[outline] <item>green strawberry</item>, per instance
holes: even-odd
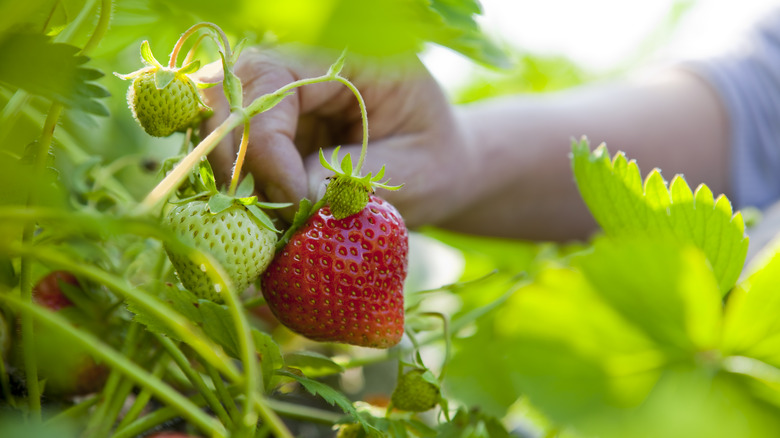
[[[362,438],[366,436],[365,432],[363,428],[360,424],[356,423],[350,423],[348,424],[343,424],[339,425],[337,434],[335,438]]]
[[[200,65],[199,61],[192,62],[178,69],[174,68],[164,67],[153,57],[147,41],[143,42],[141,50],[142,57],[147,66],[135,72],[125,75],[117,74],[120,78],[133,81],[128,90],[127,100],[133,116],[148,134],[157,137],[165,137],[175,132],[184,130],[196,122],[204,105],[195,83],[187,74],[196,72]]]
[[[391,396],[391,400],[394,407],[400,410],[415,412],[422,412],[433,408],[438,404],[440,397],[440,389],[438,384],[430,371],[423,369],[414,369],[405,373],[399,380]]]
[[[175,132],[183,130],[192,125],[200,113],[200,106],[198,92],[190,79],[185,75],[178,74],[171,70],[161,70],[159,71],[174,73],[173,79],[163,88],[158,88],[156,78],[158,71],[148,71],[134,79],[127,95],[128,104],[134,117],[148,134],[157,137],[165,137]]]
[[[244,205],[234,204],[223,210],[213,214],[206,200],[194,200],[171,208],[166,215],[165,222],[170,229],[194,246],[212,255],[224,268],[238,292],[242,291],[266,269],[274,254],[276,239],[276,233],[258,221]],[[221,291],[216,289],[206,269],[205,265],[192,259],[191,254],[175,249],[166,244],[166,251],[183,285],[197,296],[217,302],[223,302]]]

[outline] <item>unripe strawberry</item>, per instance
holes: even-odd
[[[165,137],[175,132],[185,129],[193,124],[200,112],[200,98],[193,82],[185,75],[168,70],[174,77],[164,88],[158,88],[155,78],[159,71],[151,70],[136,77],[129,88],[127,96],[128,104],[134,117],[148,134],[157,137]]]
[[[391,400],[394,407],[400,410],[415,412],[422,412],[433,408],[438,404],[440,397],[440,390],[431,373],[423,369],[414,369],[405,373],[399,380],[391,396]]]
[[[339,426],[336,438],[364,438],[366,435],[362,425],[355,423],[348,424],[343,424]]]
[[[403,303],[403,284],[407,273],[408,259],[408,232],[398,211],[390,203],[372,195],[369,202],[362,211],[340,220],[333,217],[329,206],[321,207],[293,235],[262,276],[262,292],[270,308],[282,324],[301,335],[317,341],[338,342],[376,348],[388,348],[398,343],[403,335],[404,310]]]
[[[168,211],[164,220],[167,226],[182,238],[203,251],[209,253],[221,264],[238,292],[242,291],[266,269],[274,254],[276,239],[275,232],[261,224],[244,206],[235,204],[215,214],[209,210],[208,202],[204,200],[195,200],[174,207]],[[197,296],[220,303],[224,298],[209,276],[205,264],[194,261],[191,254],[178,251],[167,244],[165,249],[183,285]]]

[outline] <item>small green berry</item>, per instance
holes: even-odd
[[[128,103],[134,117],[148,134],[157,137],[165,137],[175,132],[183,130],[192,125],[200,113],[200,100],[193,82],[185,75],[176,73],[174,78],[163,88],[157,88],[155,77],[158,71],[149,71],[136,77],[129,88],[127,97]]]
[[[438,404],[440,397],[440,389],[438,385],[431,382],[432,377],[428,371],[423,369],[414,369],[404,374],[399,380],[391,396],[391,400],[394,407],[400,410],[415,412],[422,412],[433,408]],[[424,375],[428,373],[427,377]]]

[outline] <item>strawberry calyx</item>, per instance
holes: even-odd
[[[193,184],[182,191],[191,195],[169,202],[173,204],[183,204],[197,200],[206,200],[209,211],[213,216],[235,205],[243,206],[257,222],[264,227],[276,233],[280,233],[269,216],[262,209],[279,209],[289,207],[291,203],[278,203],[262,202],[258,200],[257,196],[252,195],[254,188],[254,181],[252,175],[248,174],[242,181],[236,191],[235,195],[229,195],[218,190],[213,172],[209,162],[204,159],[200,165],[198,175]]]
[[[348,152],[340,161],[338,156],[340,147],[336,147],[332,154],[330,162],[326,160],[322,151],[318,152],[321,165],[334,173],[326,189],[325,198],[330,206],[333,216],[339,220],[360,212],[369,201],[369,195],[374,193],[376,188],[382,188],[388,190],[398,190],[402,186],[392,186],[387,184],[388,180],[383,181],[385,170],[384,165],[375,175],[369,172],[366,176],[360,176],[360,169],[353,166],[351,157]]]
[[[179,68],[165,67],[155,58],[152,52],[148,41],[143,41],[140,49],[142,61],[145,65],[143,68],[127,74],[121,74],[114,71],[114,75],[124,80],[132,80],[144,75],[153,75],[156,88],[160,90],[164,89],[176,80],[179,80],[186,84],[194,90],[197,88],[207,88],[215,84],[201,82],[193,79],[190,75],[196,72],[200,69],[201,64],[199,60],[192,61]],[[210,109],[203,100],[199,93],[193,93],[197,98],[200,106],[209,111]]]

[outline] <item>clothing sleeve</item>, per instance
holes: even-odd
[[[709,82],[724,103],[729,119],[731,150],[730,176],[732,200],[738,209],[748,206],[764,208],[780,199],[780,8],[777,8],[757,22],[755,27],[730,51],[714,58],[687,63],[683,65]]]

